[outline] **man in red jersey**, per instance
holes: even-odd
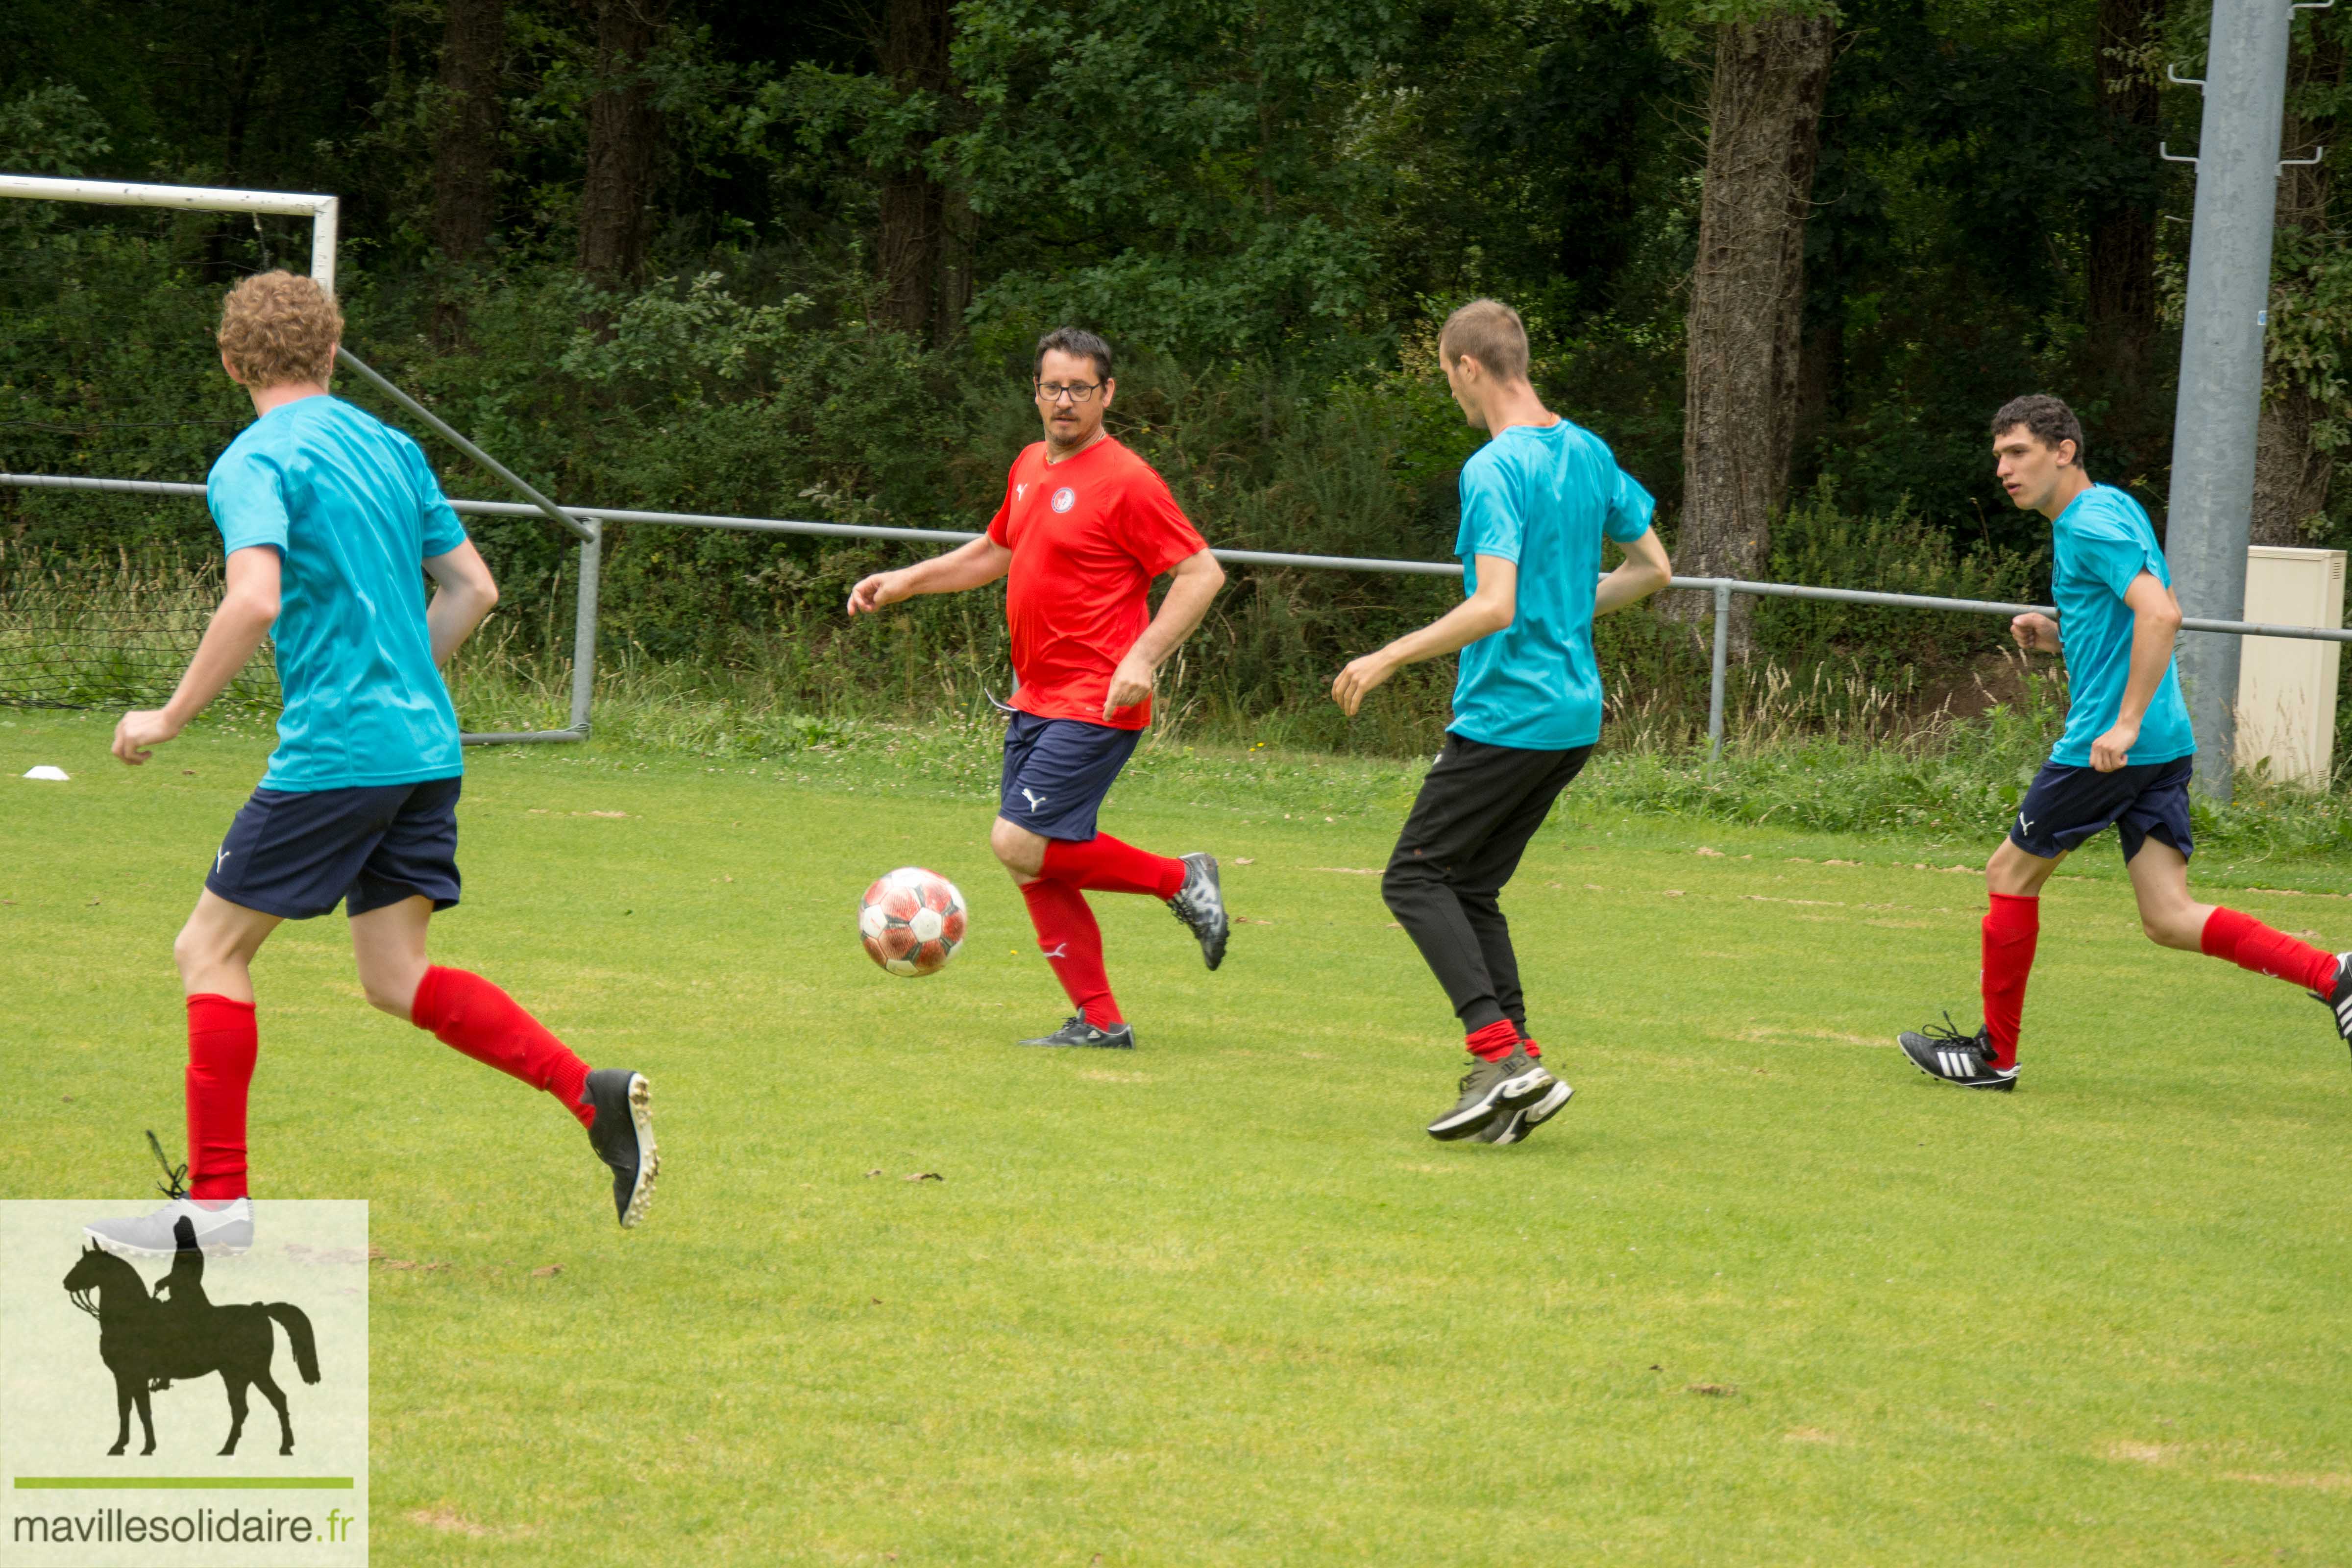
[[[1211,971],[1221,963],[1229,931],[1214,857],[1199,852],[1174,858],[1151,854],[1097,831],[1097,808],[1149,724],[1155,672],[1198,625],[1223,581],[1223,573],[1157,473],[1103,428],[1116,390],[1110,345],[1091,332],[1062,327],[1040,339],[1034,368],[1035,398],[1046,438],[1024,449],[1009,472],[1006,494],[984,537],[915,566],[865,577],[850,594],[850,614],[870,613],[916,595],[960,592],[1009,577],[1006,604],[1017,680],[991,847],[1022,889],[1044,952],[1077,1012],[1060,1029],[1023,1045],[1133,1048],[1134,1037],[1107,983],[1100,933],[1083,889],[1149,894],[1160,898],[1196,937]],[[1150,613],[1146,592],[1162,573],[1172,579],[1157,616]]]

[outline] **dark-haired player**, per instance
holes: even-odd
[[[1005,603],[1017,681],[991,847],[1022,890],[1044,953],[1076,1012],[1055,1033],[1022,1041],[1028,1046],[1132,1048],[1135,1039],[1107,980],[1100,933],[1084,890],[1140,893],[1162,899],[1196,938],[1210,970],[1221,964],[1229,932],[1214,858],[1200,852],[1175,858],[1151,854],[1097,831],[1097,809],[1150,723],[1155,672],[1198,625],[1224,579],[1223,571],[1158,474],[1103,426],[1116,391],[1110,346],[1092,332],[1065,327],[1045,334],[1037,347],[1033,388],[1045,438],[1024,449],[1012,467],[1003,500],[983,537],[912,567],[871,575],[856,584],[847,605],[854,616],[918,595],[959,592],[1010,576]],[[1172,579],[1156,616],[1146,593],[1162,573]]]
[[[1456,1104],[1427,1126],[1432,1137],[1514,1143],[1564,1106],[1572,1091],[1537,1061],[1512,942],[1497,898],[1557,797],[1584,764],[1600,735],[1603,695],[1591,638],[1594,616],[1630,605],[1669,584],[1669,561],[1651,525],[1654,500],[1595,435],[1546,409],[1528,380],[1528,342],[1516,310],[1483,299],[1458,309],[1444,324],[1438,344],[1449,388],[1470,423],[1493,437],[1464,465],[1459,482],[1462,508],[1456,553],[1464,560],[1465,601],[1439,620],[1349,664],[1334,679],[1334,700],[1352,717],[1367,694],[1402,667],[1460,651],[1451,723],[1393,851],[1383,879],[1383,898],[1437,978],[1463,1026],[1471,1060]],[[1619,543],[1626,558],[1603,580],[1600,574],[1604,538]]]
[[[2011,634],[2024,649],[2063,654],[2071,689],[2067,726],[1986,868],[1990,908],[1981,926],[1983,1025],[1970,1037],[1946,1024],[1899,1036],[1900,1047],[1923,1073],[1967,1088],[2008,1091],[2015,1088],[2023,998],[2038,938],[2038,893],[2066,855],[2115,825],[2146,934],[2160,945],[2228,959],[2246,969],[2302,985],[2333,1009],[2340,1037],[2352,1041],[2352,955],[2331,955],[2230,909],[2195,902],[2185,876],[2193,848],[2189,795],[2194,741],[2171,652],[2181,617],[2148,517],[2125,491],[2089,479],[2080,423],[2062,400],[2034,394],[2004,404],[1991,422],[1998,476],[2016,505],[2051,519],[2054,549],[2053,591],[2058,620],[2031,613],[2014,618]]]
[[[226,551],[226,593],[166,707],[125,715],[111,748],[124,763],[142,764],[219,695],[268,635],[273,638],[283,700],[277,747],[260,785],[232,823],[173,951],[186,991],[189,1044],[185,1085],[190,1183],[161,1211],[88,1226],[102,1246],[139,1255],[172,1253],[183,1221],[204,1250],[242,1250],[253,1239],[246,1147],[247,1100],[258,1053],[252,960],[278,924],[346,908],[360,982],[370,1004],[559,1099],[610,1168],[619,1223],[632,1226],[645,1213],[658,1166],[644,1078],[625,1068],[593,1070],[497,985],[468,972],[429,965],[425,942],[432,914],[459,901],[456,809],[463,768],[456,715],[437,669],[496,603],[498,590],[413,440],[328,393],[342,321],[335,302],[313,279],[278,271],[243,279],[226,297],[217,341],[225,371],[249,392],[257,416],[211,468],[206,498]]]

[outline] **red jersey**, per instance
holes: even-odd
[[[1150,624],[1147,591],[1153,579],[1206,547],[1156,471],[1118,441],[1108,437],[1060,463],[1048,463],[1044,441],[1025,447],[1010,470],[1005,499],[986,531],[989,539],[1013,552],[1005,602],[1018,686],[1013,706],[1034,715],[1140,730],[1150,722],[1150,700],[1102,716],[1114,669]]]

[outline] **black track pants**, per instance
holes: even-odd
[[[1507,1018],[1525,1030],[1526,1012],[1516,958],[1497,897],[1557,797],[1590,758],[1591,745],[1563,751],[1535,751],[1493,745],[1450,734],[1420,791],[1383,877],[1382,890],[1387,906],[1415,943],[1452,1003],[1466,1035]]]

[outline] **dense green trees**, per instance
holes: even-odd
[[[346,196],[346,286],[356,340],[537,477],[582,500],[969,525],[988,507],[1026,417],[1016,387],[1035,330],[1071,318],[1105,329],[1129,355],[1121,417],[1220,538],[1400,554],[1442,552],[1464,434],[1426,381],[1433,322],[1475,291],[1519,302],[1535,330],[1544,390],[1601,431],[1661,497],[1685,564],[1764,571],[1780,552],[1768,529],[1787,496],[1817,498],[2025,561],[2031,537],[1985,474],[1983,417],[2019,390],[2059,390],[2084,412],[2097,470],[2162,508],[2190,175],[2155,154],[2196,141],[2195,94],[2159,89],[2166,64],[2201,58],[2202,0],[817,0],[782,8],[696,0],[21,0],[0,14],[0,167],[331,191]],[[0,459],[13,468],[194,476],[232,405],[184,350],[226,278],[300,254],[284,226],[50,209],[0,214]],[[2284,180],[2262,516],[2272,537],[2347,539],[2352,505],[2334,455],[2348,429],[2343,347],[2352,307],[2341,191],[2324,164]],[[826,547],[673,539],[616,547],[615,579],[737,616],[819,598],[853,562]],[[2341,139],[2349,16],[2302,15],[2289,152]],[[1235,596],[1234,638],[1364,610],[1346,584],[1262,582]],[[492,543],[551,582],[552,547],[492,532]],[[0,540],[40,523],[37,505],[0,495]]]

